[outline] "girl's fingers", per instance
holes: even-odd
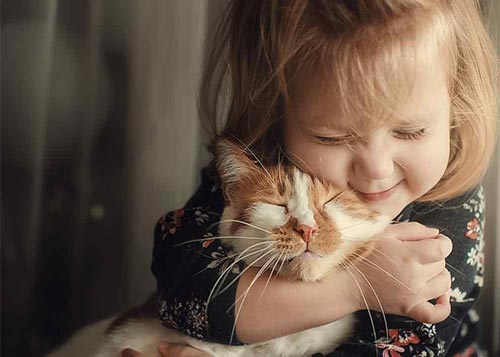
[[[388,226],[382,234],[383,237],[389,238],[393,238],[397,239],[401,241],[416,241],[429,238],[433,238],[439,235],[439,230],[435,228],[430,228],[426,226],[416,222],[404,222],[406,223],[393,224]]]
[[[451,289],[451,276],[448,270],[444,269],[442,272],[432,279],[428,281],[424,290],[419,295],[423,298],[427,300],[436,299],[436,297],[443,295]]]
[[[413,250],[418,258],[421,264],[425,264],[437,262],[442,260],[446,258],[451,252],[453,247],[451,239],[443,235],[440,235],[436,237],[431,239],[427,239],[419,241],[407,242],[407,244],[411,245]]]
[[[444,320],[449,316],[451,311],[450,298],[450,294],[449,292],[445,294],[438,297],[434,305],[429,302],[424,302],[418,305],[413,308],[408,312],[407,316],[415,320],[426,323],[436,323],[440,322]]]
[[[422,272],[421,276],[426,277],[427,284],[429,282],[440,274],[444,271],[446,270],[446,263],[444,259],[437,262],[421,265]]]
[[[158,346],[158,351],[162,357],[212,357],[211,355],[205,352],[191,347],[186,345],[170,343],[160,342]]]

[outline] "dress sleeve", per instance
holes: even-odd
[[[151,269],[156,278],[159,307],[159,319],[164,326],[172,327],[198,339],[227,344],[240,344],[235,335],[231,340],[234,318],[234,304],[237,284],[241,265],[233,260],[231,253],[217,238],[217,223],[220,219],[222,209],[220,192],[206,192],[202,199],[192,199],[185,208],[170,212],[161,217],[155,228],[153,254]]]
[[[446,260],[447,268],[452,275],[451,314],[444,322],[436,324],[421,323],[404,317],[392,315],[387,315],[388,329],[386,333],[381,313],[372,311],[376,335],[375,337],[366,311],[358,312],[358,322],[356,336],[349,342],[341,346],[329,356],[367,356],[376,354],[380,356],[424,356],[428,357],[439,356],[485,356],[476,343],[478,316],[473,307],[483,283],[484,245],[483,237],[484,221],[484,196],[482,188],[478,187],[464,195],[446,202],[413,204],[409,219],[431,227],[439,228],[441,232],[453,241],[453,251]]]

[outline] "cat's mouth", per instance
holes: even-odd
[[[288,260],[291,261],[298,258],[305,259],[319,258],[323,258],[323,256],[322,255],[311,251],[312,250],[307,249],[293,257],[292,257]]]

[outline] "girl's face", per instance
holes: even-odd
[[[335,104],[335,96],[322,90],[317,78],[305,76],[299,80],[300,87],[295,86],[292,91],[292,109],[285,119],[284,132],[284,141],[287,154],[302,170],[324,179],[342,188],[353,188],[367,204],[378,211],[391,217],[396,217],[404,207],[429,191],[442,177],[448,164],[450,140],[450,100],[445,73],[437,60],[434,64],[422,65],[416,70],[415,84],[407,101],[396,108],[390,121],[365,130],[357,135],[351,132],[348,118],[341,118]]]

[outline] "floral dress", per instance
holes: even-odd
[[[241,344],[233,330],[234,318],[234,306],[238,276],[244,267],[234,260],[234,254],[217,239],[217,225],[224,207],[223,197],[218,186],[204,172],[200,187],[184,208],[170,212],[161,217],[155,229],[152,270],[156,278],[159,306],[159,318],[162,324],[173,327],[195,338],[227,344]],[[462,357],[487,355],[476,344],[479,317],[473,306],[483,282],[484,257],[483,253],[484,197],[482,188],[478,187],[464,195],[445,202],[433,203],[414,203],[407,206],[399,216],[396,221],[415,221],[438,229],[453,241],[453,251],[447,259],[447,267],[452,276],[451,315],[445,321],[435,324],[421,323],[403,316],[387,315],[387,330],[381,313],[370,310],[374,325],[374,329],[367,310],[356,312],[357,323],[352,337],[326,356],[375,356],[392,357],[417,356],[422,357],[445,356]]]

